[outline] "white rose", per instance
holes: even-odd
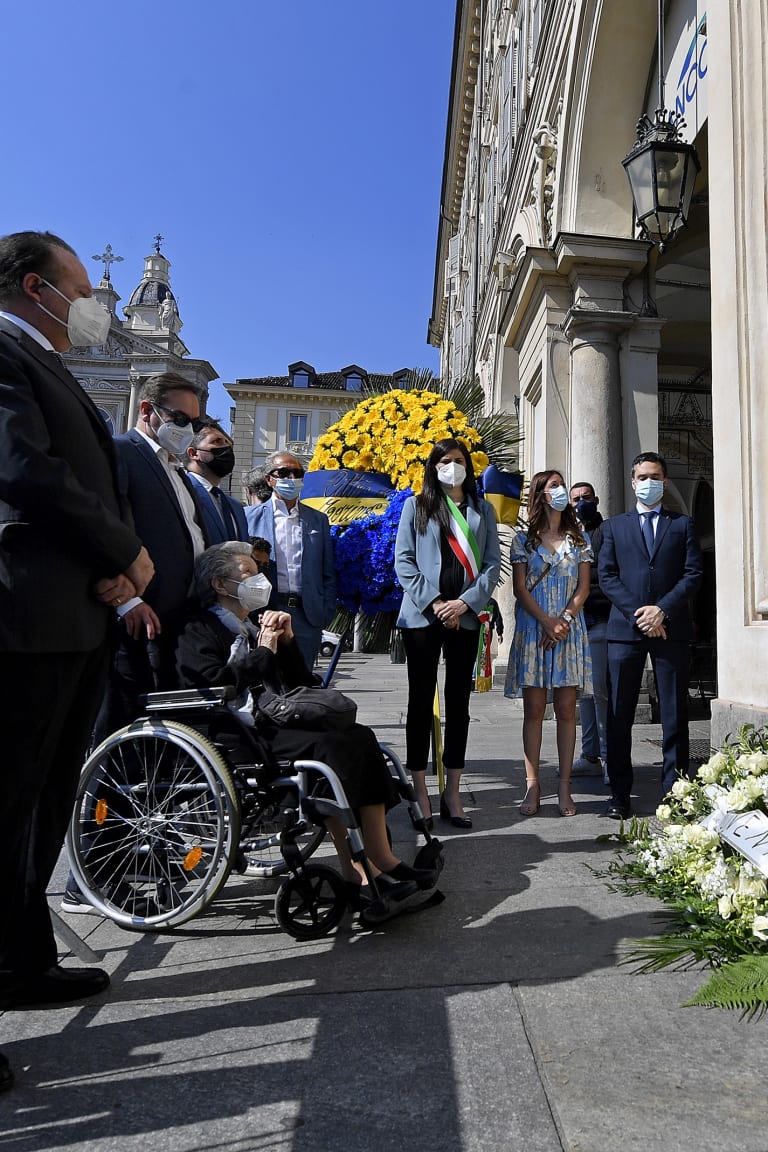
[[[762,789],[758,787],[756,794],[753,787],[758,783],[754,778],[750,779],[742,780],[729,791],[724,798],[724,802],[725,806],[728,811],[741,811],[752,806],[752,804],[757,795],[762,796]]]
[[[676,780],[671,789],[672,794],[677,800],[681,799],[691,791],[693,786],[690,781],[683,779]]]
[[[761,752],[754,752],[749,754],[744,754],[738,757],[736,764],[743,773],[748,773],[756,776],[765,773],[768,769],[768,756]]]
[[[768,892],[765,881],[757,877],[748,877],[742,872],[739,877],[738,887],[738,891],[740,895],[759,898],[764,898]]]
[[[656,818],[662,822],[666,822],[670,820],[672,815],[672,808],[667,804],[661,803],[656,810]]]
[[[700,766],[697,772],[698,777],[704,784],[714,784],[718,779],[720,774],[719,769],[713,766],[711,761]]]
[[[718,910],[720,915],[723,919],[727,919],[730,917],[732,909],[731,898],[731,894],[727,893],[720,897],[718,904]]]
[[[761,940],[768,940],[768,916],[760,916],[756,915],[753,920],[752,927],[753,934]]]

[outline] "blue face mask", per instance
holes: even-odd
[[[635,494],[640,503],[647,507],[651,507],[658,503],[663,497],[664,493],[664,481],[656,479],[649,479],[638,480],[635,485]]]
[[[292,477],[277,479],[274,486],[276,493],[285,501],[296,499],[300,494],[303,484],[303,480]]]
[[[564,486],[561,485],[549,490],[549,499],[550,505],[554,510],[562,512],[568,506],[568,493]]]

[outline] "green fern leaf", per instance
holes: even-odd
[[[768,956],[746,956],[742,959],[727,964],[714,972],[707,982],[684,1006],[718,1007],[733,1010],[741,1010],[741,1019],[760,1019],[768,1010]]]

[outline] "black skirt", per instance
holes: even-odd
[[[387,810],[399,803],[399,796],[373,730],[364,725],[356,724],[344,731],[322,732],[286,728],[270,729],[268,743],[275,756],[280,759],[315,759],[327,764],[340,778],[351,808],[383,804]]]

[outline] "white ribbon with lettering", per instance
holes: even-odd
[[[719,834],[720,838],[750,861],[764,876],[768,877],[768,816],[763,812],[751,809],[743,812],[732,812],[716,807],[708,816],[701,821],[702,826]],[[714,803],[719,795],[725,795],[727,791],[716,785],[711,785],[704,790]]]

